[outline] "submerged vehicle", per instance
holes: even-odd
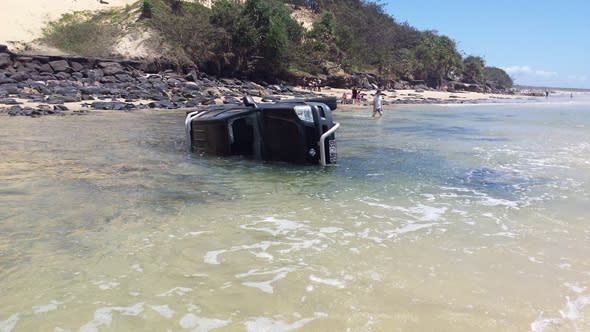
[[[339,127],[339,123],[333,123],[332,110],[336,108],[337,103],[336,98],[296,99],[283,100],[275,102],[256,104],[251,96],[245,96],[242,104],[213,105],[205,109],[188,113],[185,120],[188,149],[201,154],[223,156],[239,155],[259,160],[281,161],[299,164],[320,164],[324,166],[336,163],[337,156],[335,132]]]

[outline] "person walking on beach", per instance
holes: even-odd
[[[356,87],[353,87],[352,90],[352,94],[351,99],[352,97],[352,103],[354,104],[356,102],[357,96],[357,91]]]
[[[377,113],[378,115],[379,113],[379,117],[382,117],[383,113],[382,106],[382,95],[381,90],[377,90],[373,100],[373,112],[372,117],[375,117]]]

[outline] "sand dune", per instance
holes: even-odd
[[[122,6],[133,3],[137,0],[103,0],[108,3],[102,3],[98,0],[0,0],[0,44],[5,44],[9,45],[20,42],[29,42],[40,37],[42,28],[47,21],[59,18],[62,14],[73,11],[106,9],[118,6]]]

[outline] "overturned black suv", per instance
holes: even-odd
[[[242,104],[213,105],[205,109],[188,113],[185,120],[187,143],[190,150],[203,154],[222,156],[239,155],[261,160],[281,161],[299,164],[335,164],[337,159],[336,144],[334,133],[340,125],[333,122],[332,111],[337,105],[336,98],[292,99],[269,103],[256,104],[251,97],[245,96]]]

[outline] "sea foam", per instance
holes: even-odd
[[[0,322],[0,332],[9,332],[13,331],[14,328],[19,319],[19,314],[12,314],[7,320],[1,321]]]
[[[267,317],[258,317],[248,321],[245,324],[247,332],[285,332],[292,331],[300,329],[308,323],[318,318],[327,316],[326,314],[320,313],[315,313],[313,317],[301,319],[290,324],[284,321],[280,320],[274,320]]]
[[[118,306],[112,307],[105,307],[97,309],[94,314],[94,319],[88,323],[82,326],[79,331],[84,332],[92,332],[99,331],[99,327],[103,326],[110,327],[113,319],[113,313],[118,313],[122,315],[133,316],[137,316],[144,311],[144,303],[138,303],[134,305],[127,307],[122,307]]]
[[[223,327],[229,324],[230,322],[226,320],[214,319],[202,317],[199,317],[191,313],[189,313],[182,317],[179,323],[182,328],[187,329],[193,329],[193,331],[202,332],[206,332],[215,329]]]

